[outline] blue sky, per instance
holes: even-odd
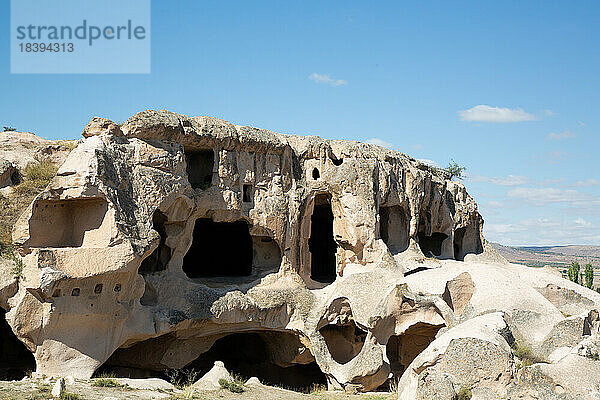
[[[87,120],[96,115],[122,122],[140,109],[166,109],[190,115],[212,115],[239,124],[252,125],[283,133],[312,134],[334,139],[369,140],[445,166],[451,158],[468,168],[465,182],[486,221],[485,235],[491,241],[519,245],[600,244],[600,172],[596,161],[599,149],[600,59],[600,4],[591,1],[415,2],[272,2],[152,0],[151,74],[10,75],[9,0],[0,0],[0,53],[5,55],[0,64],[0,125],[8,125],[49,138],[78,138]]]

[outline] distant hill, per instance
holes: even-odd
[[[534,267],[548,265],[556,267],[565,273],[571,262],[578,261],[582,268],[587,263],[592,264],[596,270],[597,275],[595,281],[600,281],[600,246],[577,245],[561,246],[540,246],[518,247],[507,246],[496,243],[492,243],[493,247],[510,262],[522,264]]]

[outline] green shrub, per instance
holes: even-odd
[[[183,389],[191,385],[197,381],[200,376],[200,372],[194,369],[176,369],[164,371],[169,380],[173,385],[179,389]]]
[[[44,383],[39,383],[38,386],[38,391],[42,393],[50,393],[52,388],[50,384]]]
[[[543,360],[533,354],[530,348],[526,344],[519,341],[515,341],[512,346],[513,350],[513,354],[520,360],[520,365],[517,367],[521,368],[529,366],[536,363],[545,362]]]
[[[60,395],[60,400],[81,400],[81,397],[78,395],[74,393],[66,392],[68,391],[63,391]]]
[[[3,129],[4,132],[12,132],[16,131],[16,128],[8,126],[4,126]]]
[[[470,388],[468,387],[462,386],[457,394],[457,399],[460,400],[470,400],[472,397],[472,392]]]
[[[221,388],[226,389],[233,393],[240,393],[244,392],[243,383],[237,380],[231,381],[222,378],[218,381]]]
[[[123,388],[126,386],[124,385],[119,383],[115,380],[111,378],[98,378],[93,380],[91,386],[98,387],[106,387],[119,388]]]

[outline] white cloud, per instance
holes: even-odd
[[[439,168],[440,167],[438,163],[432,160],[428,159],[417,159],[422,163],[431,166]]]
[[[600,181],[595,179],[590,178],[590,179],[585,180],[581,181],[577,181],[573,186],[578,187],[595,186],[600,185]]]
[[[583,127],[587,126],[586,125],[586,123],[582,121],[579,121],[578,124]]]
[[[555,114],[552,110],[548,109],[547,109],[543,110],[543,111],[545,115],[550,117],[555,115]]]
[[[365,141],[365,142],[369,144],[378,145],[376,146],[384,147],[390,149],[394,149],[395,147],[395,145],[391,143],[378,138],[371,138]]]
[[[571,189],[543,188],[513,188],[507,194],[507,196],[513,198],[522,200],[537,206],[541,206],[554,203],[564,203],[573,206],[583,206],[600,205],[600,197],[596,197]]]
[[[534,155],[533,156],[534,159],[538,159],[550,164],[556,164],[560,161],[570,156],[570,154],[566,152],[560,151],[553,151],[551,152]]]
[[[560,219],[553,217],[537,217],[514,222],[490,223],[486,223],[484,226],[485,235],[488,240],[508,245],[539,245],[543,246],[554,245],[583,244],[597,244],[600,240],[600,232],[594,228],[592,223],[582,218],[578,218],[574,220]]]
[[[496,201],[492,200],[492,201],[487,202],[486,206],[492,208],[503,208],[504,206],[504,204],[498,201]]]
[[[499,186],[518,186],[528,184],[531,179],[525,176],[513,175],[509,175],[505,177],[489,177],[477,175],[472,175],[474,176],[469,176],[469,180],[473,182],[484,182]]]
[[[576,225],[580,226],[581,227],[591,227],[592,225],[592,223],[580,217],[581,218],[578,218],[574,221]]]
[[[547,135],[547,139],[552,140],[559,141],[574,138],[576,137],[576,135],[570,131],[562,131],[564,132],[556,133],[551,133]]]
[[[332,78],[327,74],[312,73],[312,74],[308,76],[308,80],[309,79],[316,83],[323,83],[334,87],[346,85],[349,83],[345,80],[339,79],[334,79]]]
[[[468,121],[502,123],[528,121],[534,121],[538,119],[533,115],[528,113],[521,109],[515,109],[495,107],[484,105],[478,105],[466,110],[458,111],[461,120]]]
[[[424,148],[424,146],[420,144],[414,144],[412,147],[413,150],[416,151],[422,151]]]

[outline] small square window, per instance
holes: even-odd
[[[103,284],[97,284],[94,289],[94,293],[97,294],[103,293],[102,292],[103,288]]]
[[[243,202],[250,203],[248,202],[252,202],[252,185],[248,184],[244,184],[243,187]]]

